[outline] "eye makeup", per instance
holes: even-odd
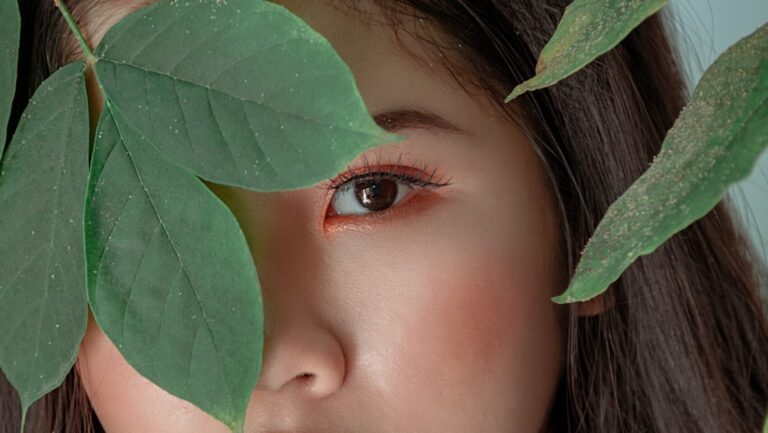
[[[428,163],[404,161],[402,151],[396,159],[382,160],[380,153],[374,163],[364,156],[362,166],[350,168],[319,186],[327,190],[329,196],[326,200],[324,225],[350,224],[357,220],[365,223],[383,221],[399,214],[410,211],[416,204],[424,204],[424,200],[437,189],[450,185],[451,181],[441,172],[439,166]],[[400,188],[407,188],[406,197],[383,210],[375,210],[354,214],[340,214],[334,209],[334,205],[339,195],[354,192],[356,186],[363,185],[375,185],[387,182],[394,183]]]

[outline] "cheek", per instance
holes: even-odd
[[[529,265],[515,268],[506,260],[489,260],[488,256],[474,256],[470,254],[460,259],[457,253],[453,263],[424,265],[418,274],[401,276],[402,284],[421,294],[396,307],[392,320],[399,325],[383,328],[384,337],[378,333],[376,341],[393,349],[382,362],[387,373],[378,379],[385,382],[393,400],[398,399],[404,418],[423,421],[425,412],[435,414],[431,422],[444,418],[440,413],[455,413],[441,431],[510,431],[512,425],[523,431],[536,431],[542,424],[561,371],[562,348],[557,319],[557,307],[549,299],[550,294],[537,269]]]
[[[561,315],[566,311],[549,299],[560,290],[562,269],[558,269],[555,260],[557,249],[554,232],[555,222],[550,211],[532,205],[525,208],[518,203],[537,203],[533,200],[519,200],[514,203],[497,203],[484,212],[481,207],[464,204],[463,208],[476,210],[445,212],[456,217],[447,218],[424,234],[423,246],[404,249],[405,263],[395,268],[407,270],[400,273],[398,285],[409,287],[406,296],[409,312],[404,316],[415,323],[407,328],[413,339],[420,335],[435,353],[439,353],[445,368],[452,368],[457,375],[476,375],[498,378],[515,366],[520,371],[537,372],[543,358],[550,356],[555,359],[561,336]],[[406,234],[415,244],[419,237],[415,232]],[[555,368],[550,361],[543,366]],[[508,196],[518,198],[522,193]],[[513,208],[515,212],[502,212]]]
[[[423,304],[417,304],[420,311],[414,311],[413,317],[420,318],[417,328],[429,339],[442,361],[453,365],[455,372],[467,371],[466,366],[477,365],[477,362],[485,363],[495,358],[494,354],[500,349],[516,338],[519,329],[514,325],[524,302],[515,302],[512,293],[513,282],[511,278],[504,279],[502,275],[492,275],[479,265],[484,264],[464,260],[459,268],[448,266],[442,266],[432,270],[427,287],[430,295]],[[460,268],[464,272],[455,272]]]
[[[344,257],[344,263],[359,262],[356,269],[368,269],[376,285],[359,280],[355,287],[366,287],[357,303],[372,306],[361,320],[376,322],[375,333],[366,336],[376,344],[367,349],[376,353],[377,387],[383,388],[408,419],[424,419],[424,412],[431,409],[438,420],[438,413],[457,413],[442,431],[537,431],[543,423],[562,371],[564,356],[562,319],[566,310],[549,299],[561,290],[563,270],[557,267],[556,219],[551,209],[541,205],[541,191],[507,189],[496,191],[494,185],[528,185],[532,183],[505,180],[481,185],[477,193],[457,196],[424,214],[388,227],[386,234],[370,234],[359,245],[353,242],[348,251],[377,251],[367,256]],[[350,268],[342,274],[355,275]]]
[[[436,265],[411,282],[421,279],[420,288],[426,295],[410,303],[405,318],[411,318],[405,329],[404,340],[415,343],[409,345],[410,356],[414,361],[425,356],[440,365],[439,369],[454,379],[475,383],[487,383],[505,376],[537,374],[544,370],[536,366],[552,367],[552,363],[541,364],[542,358],[548,358],[559,344],[559,330],[557,324],[557,306],[551,303],[548,287],[537,271],[541,269],[522,263],[516,268],[513,261],[509,262],[504,260],[490,261],[488,256],[472,259],[463,259],[453,265]]]
[[[219,433],[227,433],[227,429],[192,405],[172,396],[143,377],[128,364],[117,349],[95,323],[91,315],[85,337],[81,345],[76,366],[91,404],[104,428],[110,433],[142,433],[152,431],[196,433],[194,432]]]

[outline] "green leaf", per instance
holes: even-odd
[[[248,246],[236,219],[225,205],[197,178],[163,158],[147,140],[108,102],[98,126],[86,206],[86,241],[89,301],[98,324],[114,343],[129,363],[143,375],[171,393],[193,403],[237,431],[241,431],[246,408],[260,371],[263,339],[263,320],[261,292]]]
[[[766,421],[763,429],[763,433],[768,433],[768,418],[766,418]]]
[[[586,246],[569,287],[564,294],[554,298],[555,302],[564,303],[588,300],[605,291],[638,256],[651,253],[670,237],[706,214],[719,202],[728,186],[748,176],[760,155],[768,144],[768,25],[763,25],[760,29],[727,50],[704,75],[690,101],[670,131],[652,165],[609,209]]]
[[[237,431],[241,430],[246,409],[261,369],[263,336],[263,315],[260,290],[248,245],[232,213],[196,178],[263,191],[303,188],[336,174],[365,149],[394,137],[380,129],[368,114],[351,73],[326,40],[285,9],[264,1],[238,0],[181,3],[166,0],[128,16],[108,32],[93,58],[106,105],[97,134],[86,211],[86,234],[89,300],[98,324],[137,371],[171,393],[193,403]],[[77,34],[75,21],[67,20]]]
[[[125,119],[146,134],[164,156],[208,181],[263,191],[284,190],[305,187],[332,176],[345,168],[348,162],[368,148],[392,138],[378,127],[368,113],[349,70],[326,40],[283,7],[264,1],[244,0],[179,2],[166,0],[129,16],[111,29],[96,50],[98,77],[109,99],[119,108]]]
[[[83,76],[84,66],[81,61],[60,69],[39,87],[23,115],[0,168],[0,303],[0,368],[19,392],[24,412],[35,401],[60,384],[71,369],[86,327],[87,315],[83,234],[83,212],[88,167],[89,127],[87,97]]]
[[[666,0],[575,0],[567,8],[553,36],[541,52],[536,68],[536,76],[517,86],[507,98],[507,103],[526,92],[551,86],[573,74],[616,46],[635,28],[647,18],[657,12],[666,4]]]
[[[0,160],[2,157],[6,141],[7,125],[15,90],[17,69],[18,51],[20,32],[20,18],[17,0],[0,0],[0,17],[2,17],[2,26],[0,26]]]

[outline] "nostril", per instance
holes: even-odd
[[[305,372],[296,376],[296,379],[299,383],[300,384],[306,388],[311,389],[313,383],[315,378],[315,375],[311,373]]]
[[[273,336],[273,340],[265,345],[263,368],[255,390],[266,391],[277,391],[286,385],[304,390],[308,396],[315,398],[325,397],[335,392],[341,385],[346,375],[346,359],[339,343],[333,334],[320,328],[313,328],[312,333],[308,333],[297,327],[297,330],[278,339]]]

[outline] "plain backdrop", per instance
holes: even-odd
[[[678,37],[678,46],[685,63],[689,84],[695,85],[705,70],[723,52],[730,46],[768,22],[768,0],[671,0],[668,6],[675,19],[671,22]],[[768,152],[764,152],[750,177],[730,188],[728,192],[729,198],[736,206],[751,236],[763,258],[768,262]]]

